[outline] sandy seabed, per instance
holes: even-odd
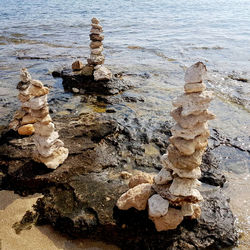
[[[32,210],[32,206],[40,196],[39,194],[26,197],[21,197],[13,192],[11,191],[0,191],[0,250],[56,250],[61,249],[68,250],[89,249],[93,250],[98,249],[111,250],[115,250],[120,249],[115,246],[109,245],[102,242],[95,242],[87,240],[71,240],[63,236],[57,232],[50,226],[34,226],[30,229],[21,231],[18,235],[12,227],[15,223],[20,221],[27,210]]]

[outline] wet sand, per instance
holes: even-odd
[[[102,242],[95,242],[87,240],[72,240],[67,238],[63,236],[57,232],[50,226],[34,226],[30,229],[21,231],[18,235],[13,228],[12,229],[13,224],[20,221],[27,210],[32,210],[32,206],[41,195],[36,195],[25,197],[21,197],[11,191],[0,191],[0,250],[59,250],[57,249],[70,250],[87,249],[96,250],[100,249],[109,250],[115,250],[120,249],[115,246],[109,245]]]

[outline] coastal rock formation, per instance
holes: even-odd
[[[215,116],[207,110],[209,103],[213,97],[213,93],[205,90],[205,85],[202,81],[206,70],[204,63],[198,62],[187,69],[185,76],[185,83],[184,87],[185,93],[173,101],[173,106],[177,108],[171,112],[172,117],[177,121],[177,124],[171,128],[172,136],[170,139],[171,144],[168,146],[167,153],[161,158],[164,166],[158,174],[154,178],[154,182],[152,188],[156,194],[149,198],[148,203],[148,207],[149,217],[155,224],[157,231],[161,231],[165,230],[174,229],[182,222],[184,215],[192,219],[197,219],[201,213],[199,203],[204,199],[197,188],[202,184],[198,180],[201,176],[200,166],[202,162],[202,158],[208,143],[209,132],[207,124],[207,121],[215,118]],[[133,207],[137,209],[136,199],[132,197],[134,188],[130,189],[118,199],[117,204],[118,208],[123,209]],[[136,201],[130,206],[124,206],[121,208],[120,204],[129,194],[130,200]]]
[[[19,91],[19,99],[22,101],[21,110],[17,111],[14,117],[14,119],[10,124],[10,128],[17,130],[20,135],[32,135],[34,132],[33,140],[36,146],[36,149],[33,157],[36,161],[44,163],[48,168],[56,169],[58,166],[64,162],[68,155],[68,149],[64,148],[64,144],[59,138],[59,134],[55,131],[55,127],[49,114],[49,109],[47,101],[47,94],[49,93],[49,89],[46,87],[44,87],[42,82],[37,80],[32,80],[30,75],[26,69],[22,69],[20,74],[21,80],[18,85]]]

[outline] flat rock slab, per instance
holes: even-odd
[[[106,95],[113,95],[117,94],[122,91],[124,91],[130,88],[131,88],[131,84],[128,82],[119,77],[113,76],[111,80],[95,81],[93,75],[88,76],[84,75],[81,74],[76,71],[68,70],[64,70],[60,72],[58,71],[51,72],[54,77],[61,77],[63,80],[62,84],[63,84],[64,89],[68,91],[74,92],[73,88],[74,89],[78,89],[80,94],[83,93],[94,93]]]

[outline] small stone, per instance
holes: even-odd
[[[77,71],[81,70],[84,66],[82,62],[79,60],[78,60],[72,63],[72,69],[73,71]]]
[[[72,92],[77,93],[79,93],[80,90],[77,88],[72,88]]]
[[[159,194],[156,194],[152,196],[148,199],[148,212],[150,217],[160,217],[166,215],[168,211],[169,205],[169,204],[168,200],[162,198]]]
[[[94,41],[103,41],[104,39],[104,35],[91,34],[89,35],[91,40]]]
[[[139,185],[138,185],[133,188],[128,190],[127,192],[122,195],[121,195],[116,204],[119,209],[122,210],[127,210],[132,207],[136,208],[138,210],[145,210],[149,197],[151,196],[153,192],[151,186],[152,185],[148,183],[144,183]]]
[[[192,216],[194,212],[193,205],[192,203],[186,203],[182,205],[181,210],[183,216]]]
[[[48,114],[44,117],[40,118],[36,118],[37,121],[39,121],[39,123],[46,125],[50,123],[51,121],[52,123],[52,119],[50,115]]]
[[[93,74],[94,68],[95,67],[87,65],[85,66],[84,66],[82,70],[80,72],[81,75],[90,76],[94,75]]]
[[[39,123],[35,123],[34,126],[36,134],[40,135],[41,136],[45,136],[45,137],[49,136],[54,132],[54,128],[55,128],[54,124],[52,122],[50,123],[47,125],[46,125]]]
[[[104,66],[101,66],[100,68],[94,71],[94,80],[97,81],[107,81],[111,79],[112,78],[112,74],[111,71]]]
[[[23,118],[26,114],[27,113],[23,110],[19,110],[15,112],[14,119],[18,119],[19,120]]]
[[[185,139],[186,140],[192,140],[196,137],[202,134],[208,134],[209,136],[209,132],[208,128],[207,123],[199,123],[194,126],[195,127],[189,128],[185,128],[187,129],[182,128],[179,124],[174,125],[171,130],[173,137],[180,137]]]
[[[34,135],[33,138],[36,144],[39,144],[43,146],[44,147],[51,147],[56,141],[59,137],[59,136],[58,132],[55,131],[53,132],[48,136],[41,136],[37,134]]]
[[[182,107],[181,115],[183,116],[187,116],[191,114],[198,115],[204,111],[208,109],[209,104],[213,98],[213,92],[209,91],[205,91],[198,93],[184,94],[180,96],[175,100],[173,102],[173,106],[178,107]]]
[[[48,157],[52,155],[54,151],[58,150],[59,148],[64,146],[64,144],[61,140],[57,139],[51,146],[47,147],[41,144],[41,141],[34,141],[36,146],[36,148],[39,153],[42,157]]]
[[[93,27],[90,31],[91,34],[95,34],[100,35],[102,32],[98,29],[94,29]]]
[[[21,125],[32,124],[36,122],[37,121],[36,118],[35,118],[29,114],[26,115],[22,118]]]
[[[49,89],[46,87],[38,87],[34,85],[32,85],[29,87],[29,91],[30,95],[35,96],[33,97],[38,97],[46,95],[49,93]]]
[[[206,110],[202,111],[199,115],[193,115],[183,116],[181,115],[182,111],[182,107],[175,109],[170,113],[171,115],[179,125],[183,128],[190,128],[194,127],[198,123],[204,123],[209,120],[215,119],[215,115],[210,112]]]
[[[19,126],[20,125],[19,120],[15,119],[9,123],[9,129],[11,129],[15,131],[17,131],[17,130]]]
[[[199,219],[201,215],[201,209],[199,205],[200,204],[193,204],[193,208],[194,212],[192,216],[191,215],[191,219]]]
[[[20,73],[20,77],[21,81],[25,83],[31,81],[31,76],[26,68],[22,68]]]
[[[34,160],[44,163],[48,168],[55,169],[60,165],[66,160],[68,156],[68,152],[69,152],[67,148],[62,147],[57,150],[55,150],[51,156],[47,157],[43,157],[40,155],[34,155]]]
[[[41,119],[45,118],[49,113],[49,109],[48,106],[46,106],[38,110],[31,109],[31,115],[36,118]]]
[[[93,17],[91,20],[92,23],[95,24],[99,24],[99,20],[97,18]]]
[[[130,179],[132,176],[132,174],[126,171],[122,171],[120,174],[121,178],[124,179]]]
[[[170,142],[184,155],[191,155],[198,149],[203,149],[207,147],[208,142],[209,132],[205,133],[195,137],[193,140],[186,140],[180,137],[173,137],[173,136],[169,138]]]
[[[166,231],[172,229],[176,229],[178,225],[182,222],[183,218],[181,211],[173,208],[169,208],[168,213],[165,215],[161,217],[154,217],[150,218],[154,223],[157,231],[159,232],[162,231]]]
[[[105,58],[102,54],[101,56],[95,55],[90,55],[90,57],[91,58],[87,59],[89,65],[99,65],[104,63]]]
[[[201,82],[202,83],[188,83],[184,85],[184,89],[186,93],[195,93],[204,91],[206,89],[206,85],[205,84]]]
[[[169,161],[173,164],[173,166],[180,169],[191,170],[200,166],[202,161],[202,156],[204,152],[204,148],[203,150],[196,150],[194,154],[190,155],[182,155],[178,150],[178,149],[171,144],[170,144],[168,148],[168,157]]]
[[[23,126],[22,126],[18,128],[18,133],[21,135],[32,135],[35,131],[34,126],[32,124],[28,124]]]
[[[103,50],[103,46],[99,46],[101,47],[95,49],[91,49],[91,54],[96,55],[100,55]]]
[[[30,108],[34,110],[38,110],[42,108],[47,105],[47,95],[42,95],[44,96],[35,97],[30,99],[29,101],[22,104],[22,107],[25,107]]]
[[[200,185],[200,183],[197,179],[193,179],[183,178],[175,177],[169,189],[170,193],[176,196],[184,196],[184,197],[188,196],[192,196],[196,197],[199,201],[203,200],[203,199],[200,193],[196,188]]]
[[[129,188],[132,188],[143,183],[147,183],[152,184],[153,182],[153,175],[145,172],[139,171],[136,173],[137,174],[132,176],[129,182]]]
[[[42,82],[38,80],[31,80],[31,84],[37,87],[42,88],[44,87]]]
[[[158,174],[154,177],[154,182],[159,185],[168,183],[170,181],[173,179],[170,172],[167,169],[163,168],[162,168]]]
[[[103,44],[101,41],[92,41],[90,44],[90,48],[93,49],[101,47]]]
[[[91,25],[93,29],[97,29],[102,32],[103,32],[102,26],[98,24],[94,24],[92,23]]]
[[[203,78],[206,73],[206,67],[202,62],[198,62],[196,63],[187,69],[185,75],[184,79],[186,83],[198,83],[203,81]]]

